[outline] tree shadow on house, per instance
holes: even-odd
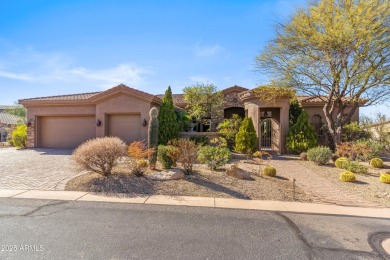
[[[239,192],[231,189],[222,185],[212,182],[209,181],[203,178],[202,178],[200,174],[194,173],[194,175],[187,176],[184,180],[195,184],[209,189],[217,192],[221,192],[231,196],[235,198],[242,199],[247,199],[247,200],[251,199],[250,197],[245,194]]]

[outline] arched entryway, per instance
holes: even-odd
[[[280,125],[278,121],[272,118],[266,118],[266,119],[261,120],[259,129],[260,129],[259,141],[259,145],[261,150],[271,150],[279,152],[281,151],[280,146]]]
[[[225,109],[224,110],[224,117],[225,119],[229,119],[233,117],[233,114],[236,114],[242,118],[246,117],[245,116],[245,109],[241,107],[230,107]]]

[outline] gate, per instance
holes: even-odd
[[[280,125],[277,120],[271,118],[267,118],[260,122],[260,149],[267,150],[273,150],[279,152],[280,152]]]

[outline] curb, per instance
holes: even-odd
[[[156,195],[135,197],[131,198],[127,197],[109,197],[87,192],[71,191],[26,190],[20,190],[0,189],[0,198],[38,199],[76,201],[103,202],[126,203],[139,204],[162,205],[186,206],[216,208],[243,209],[283,212],[317,214],[352,216],[378,218],[390,218],[390,208],[360,207],[353,207],[323,204],[276,201],[252,200],[247,200],[228,198],[200,197],[182,196],[172,196]]]

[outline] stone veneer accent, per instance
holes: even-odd
[[[27,132],[27,148],[34,148],[35,146],[35,121],[32,121],[30,125],[29,127],[28,125]]]

